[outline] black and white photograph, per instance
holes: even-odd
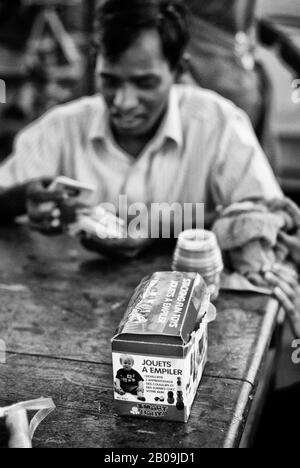
[[[73,448],[101,448],[100,461],[107,465],[199,465],[201,449],[291,449],[299,442],[300,400],[300,0],[0,0],[0,449]]]

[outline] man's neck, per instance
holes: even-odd
[[[115,135],[115,138],[119,146],[127,153],[136,158],[140,155],[146,146],[149,140],[148,138],[142,138],[122,136]]]

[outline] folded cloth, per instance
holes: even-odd
[[[221,241],[223,250],[230,250],[236,248],[245,246],[249,242],[255,240],[264,240],[270,246],[274,247],[276,244],[279,231],[285,228],[285,221],[282,215],[280,214],[267,213],[265,210],[260,212],[252,210],[248,212],[248,211],[236,215],[224,216],[216,222],[214,229],[220,242]]]
[[[287,260],[289,255],[289,250],[280,240],[280,232],[290,233],[297,229],[297,219],[293,218],[292,214],[281,209],[270,211],[267,201],[260,200],[256,202],[243,202],[234,204],[224,210],[220,215],[213,227],[213,231],[216,235],[221,248],[224,254],[224,259],[226,267],[245,276],[271,269],[274,264],[279,262],[281,263]]]
[[[271,269],[276,262],[277,261],[275,251],[270,245],[263,240],[254,239],[253,241],[250,241],[243,246],[233,250],[229,252],[230,265],[234,271],[239,271],[243,275],[247,276],[252,273],[258,273],[262,271],[267,269]]]
[[[221,288],[253,291],[252,284],[263,293],[268,293],[275,296],[285,309],[295,337],[300,338],[300,288],[298,271],[300,264],[300,209],[289,199],[265,201],[260,200],[237,203],[220,212],[220,215],[213,227],[222,251],[226,273],[221,282]],[[285,243],[284,239],[289,239],[289,243]]]

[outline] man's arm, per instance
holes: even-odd
[[[28,190],[32,180],[54,179],[59,174],[60,160],[62,149],[62,120],[60,117],[60,112],[54,109],[19,133],[15,140],[12,155],[3,162],[0,166],[0,224],[11,222],[17,217],[26,213],[26,202]]]
[[[0,164],[0,196],[8,190],[20,187],[30,181],[45,178],[53,179],[59,175],[64,151],[64,146],[68,140],[68,135],[65,135],[64,128],[64,122],[60,108],[50,111],[42,117],[27,127],[18,134],[14,142],[13,152],[4,162]]]
[[[216,206],[220,205],[225,207],[237,202],[249,199],[269,199],[283,198],[283,193],[277,181],[274,173],[255,135],[253,128],[249,119],[243,111],[236,109],[233,114],[229,117],[221,136],[218,144],[217,155],[212,169],[211,188],[214,201]]]
[[[298,207],[285,199],[275,177],[246,117],[242,113],[229,123],[220,145],[220,151],[213,170],[212,187],[216,204],[227,206],[235,202],[250,199],[263,199],[268,200],[270,211],[281,209],[289,213],[296,224],[300,228],[300,213]],[[282,264],[275,264],[271,270],[257,275],[258,285],[265,285],[265,280],[273,290],[274,295],[282,305],[287,313],[296,337],[300,337],[300,290],[298,274],[294,274]],[[290,256],[299,269],[300,253],[300,229],[292,237],[284,235],[280,240],[286,244],[290,251]]]

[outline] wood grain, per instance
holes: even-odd
[[[205,377],[199,389],[189,423],[185,424],[148,420],[141,420],[119,417],[114,414],[112,384],[112,370],[110,366],[43,358],[18,356],[13,354],[8,356],[8,364],[0,367],[2,377],[0,385],[0,405],[3,406],[19,400],[51,396],[58,408],[40,427],[34,439],[34,447],[80,447],[149,448],[154,447],[159,448],[176,447],[180,448],[219,447],[225,443],[230,426],[237,423],[234,443],[237,445],[243,431],[244,419],[250,405],[252,388],[250,384],[239,381]],[[236,408],[236,403],[242,391],[245,396],[243,404]]]
[[[238,294],[222,293],[217,305],[218,318],[209,331],[209,361],[194,405],[190,422],[186,425],[159,422],[148,420],[121,419],[114,414],[113,403],[110,339],[122,317],[134,289],[143,277],[156,271],[171,269],[171,251],[158,250],[131,262],[118,262],[85,252],[74,239],[66,237],[46,238],[23,227],[0,229],[0,295],[0,339],[5,341],[8,353],[6,365],[0,365],[0,406],[41,396],[54,398],[58,409],[41,427],[35,436],[34,445],[40,447],[207,447],[238,446],[252,398],[258,383],[261,369],[276,325],[279,304],[267,297],[250,294]],[[0,425],[0,446],[6,446],[5,433]]]

